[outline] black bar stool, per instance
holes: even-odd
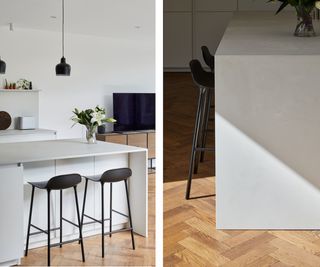
[[[204,131],[207,131],[207,127],[209,116],[207,116],[208,112],[208,109],[211,105],[211,96],[214,89],[214,82],[212,77],[212,73],[206,72],[202,67],[198,60],[191,60],[190,63],[190,67],[193,80],[196,85],[199,89],[198,107],[197,108],[195,124],[193,138],[191,156],[189,167],[189,173],[187,186],[186,193],[186,199],[190,199],[190,195],[192,179],[193,173],[197,173],[198,163],[198,152],[207,151],[214,152],[214,148],[205,147],[204,136]]]
[[[214,128],[210,131],[208,128],[209,121],[214,121],[214,115],[213,118],[210,118],[210,112],[212,108],[214,112],[215,104],[214,106],[215,101],[215,97],[214,99],[215,94],[214,90],[210,90],[209,100],[210,102],[207,106],[205,117],[205,124],[203,132],[202,141],[202,147],[206,146],[207,137],[207,133],[211,131],[213,131],[214,133]],[[201,47],[203,58],[207,66],[209,67],[212,74],[213,84],[214,82],[214,72],[215,64],[214,57],[210,52],[207,46],[203,46]],[[205,151],[201,151],[200,162],[204,162]],[[195,173],[197,173],[198,164],[198,160],[195,167]],[[214,123],[213,122],[213,127],[214,127]]]
[[[69,174],[65,175],[56,176],[47,181],[39,182],[29,182],[32,186],[30,209],[26,244],[25,257],[28,253],[29,239],[30,235],[35,235],[40,233],[44,233],[48,235],[47,242],[47,247],[48,251],[47,256],[47,265],[50,266],[50,248],[58,246],[62,247],[63,244],[79,241],[81,245],[82,259],[83,263],[85,260],[82,233],[78,200],[77,193],[77,186],[81,181],[81,176],[78,174]],[[47,190],[47,230],[44,230],[36,226],[31,223],[34,195],[35,188]],[[76,224],[62,217],[62,190],[65,189],[70,188],[73,187],[74,191],[78,224]],[[50,229],[50,192],[53,190],[60,190],[60,227]],[[62,242],[62,220],[79,228],[79,238]],[[50,244],[50,232],[55,230],[60,230],[60,243]],[[39,231],[37,232],[30,233],[31,226]]]
[[[135,245],[134,238],[132,222],[130,205],[127,181],[129,177],[131,177],[132,173],[131,169],[127,168],[121,168],[109,170],[105,172],[101,176],[83,177],[86,179],[84,196],[82,214],[81,222],[81,226],[93,223],[100,223],[102,226],[102,231],[101,235],[102,239],[102,257],[104,257],[104,236],[108,234],[111,238],[112,233],[127,231],[131,231],[131,237],[133,250],[135,249]],[[88,182],[89,180],[93,182],[99,182],[101,185],[101,220],[92,217],[85,214],[85,206],[87,191]],[[119,182],[123,181],[125,185],[126,194],[128,210],[128,216],[122,213],[113,209],[112,208],[112,187],[113,183]],[[113,231],[112,230],[112,212],[114,212],[129,219],[129,228]],[[105,219],[104,212],[104,183],[110,183],[110,217]],[[104,222],[110,220],[109,228],[109,232],[104,232],[105,225]],[[83,223],[85,216],[92,221]]]

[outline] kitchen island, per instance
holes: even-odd
[[[115,168],[128,167],[132,169],[132,176],[129,180],[129,191],[134,232],[146,237],[148,232],[148,212],[148,202],[147,149],[104,142],[93,144],[87,144],[85,140],[69,139],[67,140],[58,140],[12,143],[0,144],[0,212],[1,216],[0,225],[0,265],[18,264],[23,254],[27,222],[29,211],[31,186],[26,182],[47,180],[56,175],[72,173],[78,173],[84,176],[99,175],[109,169]],[[33,224],[46,229],[46,194],[45,190],[36,190],[34,203]],[[89,182],[86,206],[86,212],[89,216],[100,218],[100,195],[99,185]],[[127,214],[127,209],[124,187],[114,183],[114,197],[113,201],[115,209]],[[64,190],[64,215],[72,221],[76,221],[76,215],[74,207],[74,199],[72,190]],[[53,213],[52,227],[57,227],[60,219],[55,215],[59,213],[59,197],[57,192],[52,192],[52,200],[51,204]],[[72,239],[78,237],[77,228],[70,225],[64,224],[64,240]],[[101,224],[91,224],[83,227],[84,237],[100,233]],[[47,235],[34,235],[30,241],[31,248],[45,245]],[[124,228],[127,218],[115,215],[113,219],[114,230]],[[80,205],[82,203],[84,186],[82,182],[78,187]],[[106,187],[105,206],[107,215],[109,205],[108,200],[109,188]],[[57,241],[59,234],[53,232],[53,242]]]
[[[296,14],[289,12],[283,12],[276,16],[273,12],[240,12],[235,14],[220,44],[215,56],[216,124],[216,205],[217,229],[320,229],[320,54],[320,29],[318,20],[313,22],[318,36],[310,38],[293,37],[296,22]]]

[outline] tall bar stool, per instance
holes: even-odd
[[[210,103],[207,106],[207,108],[205,116],[205,124],[203,132],[202,141],[202,147],[206,147],[207,135],[208,131],[210,131],[208,128],[209,121],[214,121],[214,117],[210,119],[210,114],[211,108],[214,112],[215,105],[214,104],[215,100],[214,95],[215,97],[215,93],[214,90],[210,90],[210,100],[209,98]],[[207,66],[209,67],[212,74],[213,84],[214,82],[214,76],[215,64],[214,57],[210,52],[207,46],[202,46],[201,49],[203,58]],[[200,162],[204,162],[204,159],[205,151],[201,151]],[[195,172],[197,172],[198,164],[198,160],[195,167]],[[211,130],[214,131],[214,128]]]
[[[118,169],[113,169],[106,171],[100,176],[84,177],[86,179],[84,195],[82,214],[81,223],[82,227],[87,224],[96,223],[100,223],[102,226],[101,231],[102,253],[102,257],[104,257],[104,251],[105,253],[104,244],[104,236],[107,235],[111,236],[114,233],[126,231],[130,231],[131,233],[132,247],[135,251],[135,246],[133,230],[130,203],[129,198],[127,181],[129,177],[131,177],[132,173],[131,169],[127,168],[120,168]],[[89,180],[93,182],[98,182],[101,186],[101,220],[97,219],[85,214],[85,207],[87,191],[88,182]],[[113,209],[112,208],[112,187],[113,183],[119,182],[123,181],[125,186],[127,203],[128,209],[128,216],[122,213]],[[129,228],[112,231],[112,212],[114,212],[129,219]],[[110,186],[110,217],[105,219],[104,212],[104,184],[109,182]],[[104,232],[105,225],[105,221],[110,221],[109,228],[109,232]],[[83,223],[85,217],[92,221]]]
[[[28,226],[26,245],[25,256],[28,256],[29,237],[36,234],[43,233],[47,234],[47,250],[48,248],[47,257],[47,265],[50,266],[50,251],[51,247],[61,246],[59,247],[61,248],[63,244],[79,241],[81,246],[82,260],[84,263],[85,259],[81,224],[79,208],[77,193],[77,186],[81,181],[81,176],[78,174],[67,174],[53,177],[47,181],[39,182],[28,182],[32,187],[31,199]],[[35,188],[47,191],[47,230],[44,230],[36,226],[31,223],[33,206],[34,194]],[[78,224],[72,222],[62,216],[62,190],[70,188],[73,187],[74,191]],[[54,190],[60,190],[60,226],[56,228],[50,229],[50,193]],[[64,221],[75,226],[79,228],[79,238],[62,242],[62,221]],[[56,230],[60,230],[60,243],[51,244],[50,236],[50,232]],[[32,227],[38,230],[38,232],[29,233]]]
[[[186,193],[186,199],[190,199],[190,195],[192,179],[193,173],[196,172],[195,168],[197,164],[197,160],[198,152],[207,151],[214,152],[214,148],[208,147],[203,146],[203,132],[207,123],[208,118],[206,115],[208,108],[211,104],[211,99],[210,95],[213,93],[210,91],[214,90],[214,82],[212,78],[212,74],[204,70],[198,60],[192,60],[189,65],[191,70],[192,77],[195,84],[199,89],[198,107],[197,108],[193,138],[191,155],[189,167],[189,172]]]

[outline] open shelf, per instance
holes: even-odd
[[[14,92],[14,93],[18,92],[16,93],[21,92],[19,93],[24,92],[30,93],[34,92],[38,92],[42,90],[35,89],[29,90],[13,89],[0,89],[0,93],[4,92],[9,93]]]

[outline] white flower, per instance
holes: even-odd
[[[318,9],[320,9],[320,1],[316,1],[315,3],[315,7]]]
[[[78,123],[79,121],[79,119],[75,114],[71,119],[73,122]]]
[[[97,122],[98,126],[102,125],[102,120],[105,119],[105,115],[101,112],[100,111],[98,112],[93,112],[90,114],[92,118],[91,119],[91,123],[93,123]]]

